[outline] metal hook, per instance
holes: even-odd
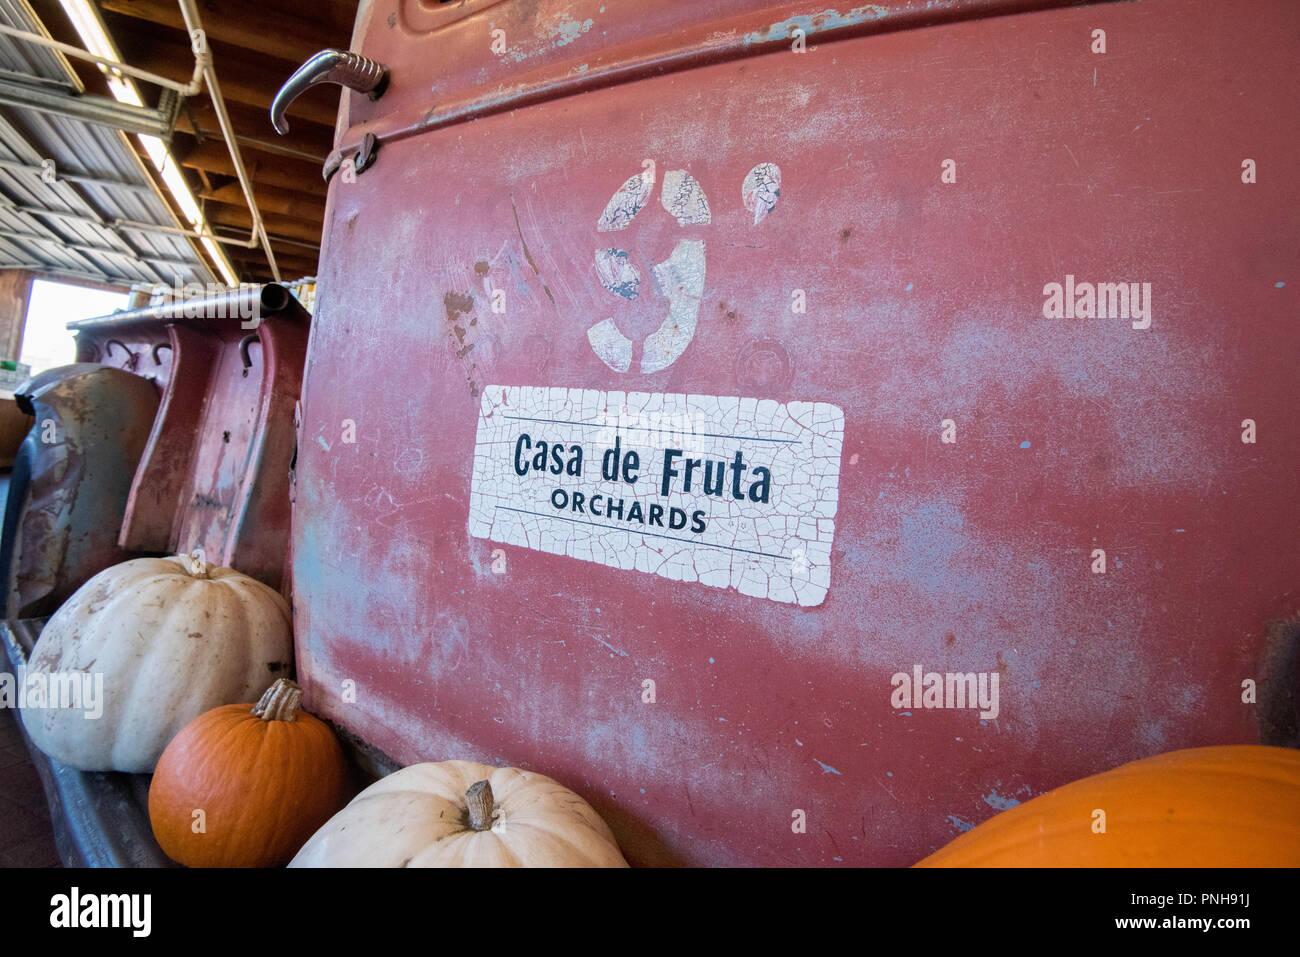
[[[118,340],[114,339],[107,340],[105,348],[105,358],[111,358],[112,347],[117,344],[127,354],[127,358],[125,368],[131,370],[135,370],[138,360],[138,355],[130,350],[125,344]]]
[[[243,375],[246,377],[252,365],[252,361],[249,352],[249,346],[260,337],[255,333],[252,333],[242,338],[239,343],[239,350],[241,359],[243,366]]]
[[[173,346],[167,342],[161,342],[154,345],[151,351],[152,357],[156,365],[161,365],[162,363],[159,357],[159,350],[165,348],[171,351]]]
[[[350,51],[331,48],[320,51],[300,66],[275,96],[271,111],[272,125],[280,135],[285,135],[289,130],[286,113],[291,103],[310,87],[320,83],[336,83],[376,99],[383,93],[388,81],[388,70],[382,64]]]

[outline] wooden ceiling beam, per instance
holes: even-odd
[[[263,213],[262,218],[268,233],[316,245],[320,244],[322,232],[319,225],[302,221],[271,213]],[[245,232],[251,229],[252,217],[246,207],[237,207],[218,203],[207,205],[204,212],[209,222],[228,231]],[[310,254],[314,251],[305,247],[297,247]]]
[[[108,13],[105,17],[110,33],[117,42],[125,59],[131,65],[183,83],[192,79],[194,58],[188,39],[183,33],[164,27],[150,25],[134,18]],[[275,94],[294,69],[276,61],[268,65],[264,58],[214,41],[211,45],[215,69],[225,101],[245,104],[269,112]],[[333,128],[337,113],[340,86],[324,85],[310,89],[294,101],[288,112],[291,117],[298,117]]]
[[[298,220],[323,225],[324,209],[318,197],[292,190],[254,183],[254,193],[259,209],[263,212],[286,216]],[[237,181],[221,186],[202,190],[199,195],[201,199],[233,206],[246,207],[246,202],[242,187]]]
[[[321,196],[323,201],[327,187],[319,167],[306,162],[268,154],[253,150],[241,150],[245,166],[254,183],[293,190]],[[174,150],[177,160],[186,167],[228,176],[235,176],[234,164],[223,141],[207,140],[182,150],[178,145]]]
[[[350,40],[358,9],[358,0],[288,0],[263,0],[265,7],[286,15],[300,17],[309,15],[336,30],[345,32],[344,38],[337,46],[346,47]],[[309,6],[310,15],[304,9]]]
[[[251,149],[261,145],[271,152],[305,153],[312,155],[321,166],[333,147],[333,127],[302,120],[293,123],[289,135],[279,136],[271,125],[269,112],[236,103],[227,103],[228,112],[237,136],[241,138],[241,148],[247,141]],[[206,135],[219,135],[220,125],[210,99],[205,96],[192,99],[186,104],[193,120]],[[192,132],[190,117],[183,112],[178,122],[179,131]]]
[[[342,30],[306,12],[301,5],[297,13],[290,14],[251,0],[205,0],[199,6],[204,28],[212,40],[250,50],[266,56],[289,61],[293,69],[321,49],[329,47],[347,48],[351,30]],[[102,9],[183,31],[186,27],[176,0],[99,0]]]

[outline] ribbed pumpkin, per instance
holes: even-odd
[[[26,673],[29,684],[33,675],[102,675],[102,715],[91,721],[77,708],[23,707],[22,720],[35,745],[48,755],[79,770],[150,772],[170,739],[193,718],[214,707],[233,702],[254,702],[279,675],[290,673],[293,651],[290,611],[285,599],[269,587],[230,568],[219,567],[192,556],[133,559],[102,571],[84,584],[48,621],[33,649]]]
[[[497,768],[470,761],[415,764],[381,779],[360,794],[312,837],[292,861],[289,867],[627,867],[608,826],[582,798],[546,776],[514,768]]]
[[[918,863],[917,867],[1300,867],[1300,752],[1284,748],[1242,745],[1181,750],[1138,761],[1068,784],[994,816]],[[1104,811],[1105,833],[1094,833],[1094,811]]]
[[[342,750],[329,725],[299,708],[302,690],[289,679],[278,679],[253,708],[246,704],[223,705],[198,717],[179,732],[160,757],[149,791],[149,815],[154,834],[166,855],[190,867],[271,867],[286,864],[305,841],[343,805],[348,797],[347,768]]]

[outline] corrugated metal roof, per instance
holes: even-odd
[[[0,198],[0,268],[20,267],[115,282],[210,282],[214,276],[186,237],[108,225],[120,219],[172,227],[183,226],[157,192],[148,171],[123,132],[76,119],[25,109],[0,106],[0,164]],[[80,81],[61,53],[13,38],[0,36],[0,70],[81,90]],[[0,0],[0,22],[27,31],[48,34],[26,0]],[[44,159],[54,160],[56,176],[90,177],[112,183],[60,179],[54,183],[43,182],[39,168]]]

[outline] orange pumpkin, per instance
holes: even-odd
[[[225,705],[206,712],[187,724],[167,746],[159,760],[149,791],[149,814],[154,835],[167,856],[190,867],[268,867],[286,864],[306,840],[345,803],[350,794],[345,756],[331,729],[321,720],[299,709],[302,690],[289,679],[278,679],[251,710],[248,704]]]
[[[1252,745],[1207,747],[1177,751],[1141,760],[1068,784],[1001,813],[964,834],[916,865],[920,867],[1300,867],[1300,750]]]

